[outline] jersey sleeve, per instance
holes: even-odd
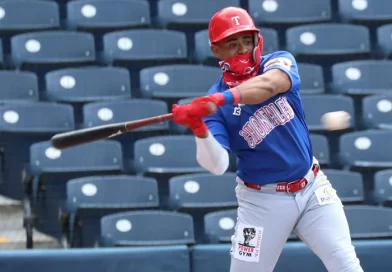
[[[289,91],[299,91],[300,85],[300,78],[296,61],[292,54],[286,51],[278,51],[272,54],[271,54],[263,66],[263,72],[266,72],[272,69],[279,69],[287,74],[291,81],[291,87]]]
[[[216,113],[212,114],[207,117],[203,118],[204,122],[205,122],[210,132],[221,145],[223,147],[230,152],[229,136],[227,132],[227,131],[224,120],[221,114],[220,110],[219,109]]]

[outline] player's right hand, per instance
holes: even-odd
[[[200,137],[206,134],[208,130],[206,125],[202,119],[202,117],[207,116],[204,112],[199,111],[190,105],[180,105],[174,104],[172,108],[173,117],[173,121],[177,124],[184,126],[188,128],[192,131],[195,136]]]

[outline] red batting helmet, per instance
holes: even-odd
[[[241,32],[252,31],[259,33],[260,31],[256,27],[253,20],[246,10],[236,7],[228,7],[221,10],[214,14],[210,21],[209,26],[209,34],[210,44],[215,43],[227,37]]]

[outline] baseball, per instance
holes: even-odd
[[[347,129],[350,125],[350,120],[351,118],[350,114],[344,111],[336,111],[334,112],[328,112],[324,114],[321,118],[321,122],[326,130],[331,130],[329,131]]]

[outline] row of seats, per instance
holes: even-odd
[[[58,94],[59,100],[64,103],[30,101],[26,100],[31,103],[10,103],[4,93],[0,110],[0,132],[6,132],[33,133],[39,131],[45,132],[75,129],[79,127],[86,128],[115,123],[142,119],[170,113],[169,105],[158,96],[154,96],[153,99],[142,99],[132,98],[124,94],[112,95],[108,92],[106,97],[102,94],[87,93],[97,89],[112,90],[104,86],[100,86],[95,89],[84,88],[85,94],[76,92],[68,94]],[[357,123],[364,123],[366,129],[383,129],[390,130],[392,126],[391,114],[392,110],[392,95],[378,95],[368,96],[362,99],[362,116],[355,116],[354,100],[350,97],[336,94],[326,94],[322,95],[311,95],[303,96],[302,100],[309,130],[316,133],[321,132],[327,132],[327,129],[339,129],[339,127],[334,128],[324,127],[325,113],[339,111],[348,113],[348,120],[342,120],[342,126],[352,130],[359,130]],[[178,126],[171,122],[163,122],[138,129],[136,132],[147,131],[160,131],[173,134],[182,134],[187,132],[185,127]],[[189,103],[191,98],[178,100],[179,105]],[[40,117],[46,116],[44,124]],[[73,102],[74,106],[64,102]],[[26,86],[25,93],[30,89]],[[9,85],[10,89],[16,85]],[[99,101],[92,102],[94,98]],[[78,88],[80,92],[84,91]]]
[[[0,101],[5,102],[25,102],[43,100],[70,102],[89,102],[101,100],[124,99],[135,97],[166,99],[171,98],[187,98],[205,95],[214,82],[221,76],[220,68],[201,65],[183,64],[173,64],[171,65],[161,65],[144,68],[139,73],[139,88],[133,88],[132,80],[128,70],[121,67],[102,67],[94,66],[60,69],[48,72],[44,77],[45,87],[40,88],[37,74],[26,71],[0,71],[0,78],[4,83],[0,88]],[[392,61],[370,60],[338,63],[331,67],[333,78],[331,83],[325,82],[322,67],[314,64],[298,63],[298,69],[301,76],[301,94],[323,94],[328,93],[350,95],[363,95],[382,94],[387,95],[392,93],[392,82],[387,73],[392,69]],[[140,94],[136,91],[140,89]]]
[[[195,33],[193,38],[194,48],[187,43],[186,33],[179,30],[157,29],[135,29],[117,30],[105,33],[102,38],[103,47],[101,56],[95,46],[96,39],[91,33],[79,31],[62,30],[38,31],[13,35],[10,42],[11,64],[18,67],[25,63],[42,63],[65,62],[69,64],[82,63],[91,63],[97,61],[107,64],[111,64],[124,62],[129,63],[140,61],[165,61],[188,62],[192,60],[200,63],[209,62],[212,57],[208,40],[208,33],[206,28]],[[348,24],[328,23],[330,24],[312,24],[293,27],[286,31],[287,47],[280,43],[276,38],[277,31],[269,28],[264,30],[261,27],[262,34],[266,32],[266,53],[285,48],[297,57],[315,56],[322,57],[334,57],[334,61],[339,62],[339,58],[349,55],[351,57],[367,57],[374,56],[373,51],[381,49],[382,57],[389,57],[392,51],[392,42],[391,38],[392,24],[380,26],[377,44],[371,44],[369,30],[364,26]],[[340,39],[345,36],[350,36],[350,39]]]
[[[105,240],[111,246],[117,246],[115,242],[109,240],[114,239],[113,226],[120,232],[127,226],[136,224],[124,222],[126,221],[134,222],[138,216],[147,217],[147,213],[139,211],[150,209],[160,210],[158,214],[163,214],[165,218],[160,219],[160,215],[154,218],[160,221],[174,222],[170,217],[174,212],[160,212],[164,210],[190,214],[184,220],[192,220],[194,238],[190,235],[183,238],[212,243],[229,242],[236,218],[237,201],[234,191],[236,185],[235,178],[235,173],[228,172],[221,176],[217,176],[207,173],[177,175],[170,178],[168,182],[169,194],[165,208],[161,206],[157,179],[149,177],[141,177],[125,175],[83,177],[70,180],[66,183],[65,203],[61,215],[62,230],[72,246],[92,246],[99,241],[99,226],[102,216],[109,216],[101,222],[103,231],[101,235],[111,237]],[[332,169],[323,169],[346,207],[364,203],[364,189],[362,175],[357,172]],[[374,180],[374,201],[380,205],[390,206],[392,197],[392,189],[390,180],[392,176],[392,170],[377,171]],[[108,215],[118,212],[127,210],[139,210],[134,220],[134,214],[119,214],[114,216]],[[357,231],[353,226],[354,238],[364,238],[364,232]],[[136,232],[131,233],[131,240],[141,236]],[[149,231],[148,237],[158,237]],[[375,209],[374,217],[381,210]],[[157,224],[142,223],[153,227]],[[112,231],[104,231],[112,226]],[[176,227],[181,225],[171,223]],[[204,221],[204,226],[199,224]],[[289,238],[295,238],[294,234]],[[378,220],[381,225],[385,224]],[[75,236],[80,238],[76,241]],[[373,232],[378,228],[374,227]],[[370,210],[374,208],[369,206]],[[136,244],[127,244],[131,246]]]
[[[153,18],[151,13],[150,2],[145,0],[132,1],[128,0],[101,0],[97,1],[85,0],[67,1],[65,19],[69,28],[79,28],[139,27],[154,24],[164,27],[170,27],[170,25],[186,28],[193,25],[195,27],[206,24],[215,12],[227,6],[240,6],[240,0],[217,0],[213,1],[203,0],[196,2],[189,0],[174,1],[170,0],[157,0],[157,14]],[[281,24],[292,25],[319,22],[329,22],[334,19],[331,0],[320,0],[316,2],[311,0],[270,0],[261,2],[260,0],[247,0],[248,12],[253,16],[256,24]],[[27,30],[39,28],[54,28],[60,26],[60,19],[59,4],[51,1],[2,1],[0,6],[7,15],[2,23],[2,30]],[[392,7],[388,1],[346,0],[338,0],[338,15],[342,21],[367,23],[372,22],[382,23],[392,20],[392,15],[388,12]],[[303,10],[303,6],[308,7]],[[30,16],[34,14],[40,16]]]
[[[0,262],[8,264],[2,267],[2,272],[13,272],[21,270],[21,263],[24,267],[28,267],[33,271],[49,272],[54,271],[61,272],[91,270],[97,272],[120,272],[130,270],[152,272],[205,272],[230,271],[230,244],[215,245],[197,245],[190,247],[184,245],[176,246],[146,246],[117,248],[77,249],[68,250],[58,249],[53,249],[49,251],[44,249],[9,251],[0,251]],[[303,242],[293,242],[285,245],[274,271],[279,272],[297,271],[306,272],[327,272],[326,268],[321,261]],[[362,267],[366,271],[390,271],[392,267],[390,260],[390,253],[392,249],[392,240],[352,241],[355,248]]]

